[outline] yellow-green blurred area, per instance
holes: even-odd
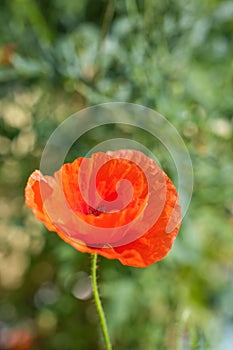
[[[0,0],[0,158],[0,349],[65,350],[103,350],[99,324],[91,294],[90,273],[90,256],[76,251],[42,226],[24,204],[24,187],[31,172],[39,166],[43,149],[50,135],[61,122],[84,107],[109,101],[123,101],[141,104],[156,110],[163,115],[177,128],[189,151],[193,164],[195,181],[192,201],[173,249],[165,259],[145,269],[137,269],[123,266],[117,261],[99,260],[99,282],[114,349],[125,350],[231,350],[233,342],[233,115],[233,3],[229,0],[143,0],[94,1],[88,0]],[[83,136],[76,149],[76,157],[83,155],[93,146],[111,137],[126,137],[134,139],[153,150],[165,170],[173,176],[167,158],[166,151],[157,145],[157,141],[142,131],[112,126],[107,130],[102,128]]]

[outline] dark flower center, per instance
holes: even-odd
[[[102,213],[105,212],[104,208],[100,207],[94,208],[90,206],[88,208],[88,213],[87,213],[88,215],[92,214],[93,215],[98,216]]]

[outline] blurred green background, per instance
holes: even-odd
[[[47,231],[24,205],[24,188],[29,174],[38,167],[43,149],[50,134],[63,120],[84,107],[108,101],[123,101],[141,104],[156,110],[165,116],[178,130],[185,142],[192,158],[195,180],[192,202],[172,251],[167,258],[145,269],[137,269],[123,266],[117,261],[99,260],[99,281],[114,348],[122,350],[195,350],[200,349],[231,350],[233,342],[233,167],[233,45],[232,41],[233,23],[233,3],[229,0],[156,0],[80,1],[70,0],[0,0],[0,9],[0,211],[0,349],[10,350],[98,350],[103,349],[98,321],[90,289],[90,256],[76,251],[58,238],[56,234]],[[150,137],[141,131],[114,127],[108,130],[107,136],[132,138],[153,150],[165,170],[170,174],[171,170],[165,152]],[[93,146],[106,139],[106,129],[99,129],[82,137],[76,156],[83,155]]]

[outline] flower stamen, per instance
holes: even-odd
[[[88,211],[87,215],[93,215],[97,217],[102,213],[107,211],[102,207],[100,207],[94,208],[90,206],[88,207]]]

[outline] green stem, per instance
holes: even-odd
[[[97,254],[92,254],[92,258],[91,271],[92,282],[93,294],[98,314],[100,319],[101,327],[106,348],[106,350],[112,350],[112,346],[110,340],[108,329],[104,312],[100,298],[98,290],[96,274],[97,264]]]

